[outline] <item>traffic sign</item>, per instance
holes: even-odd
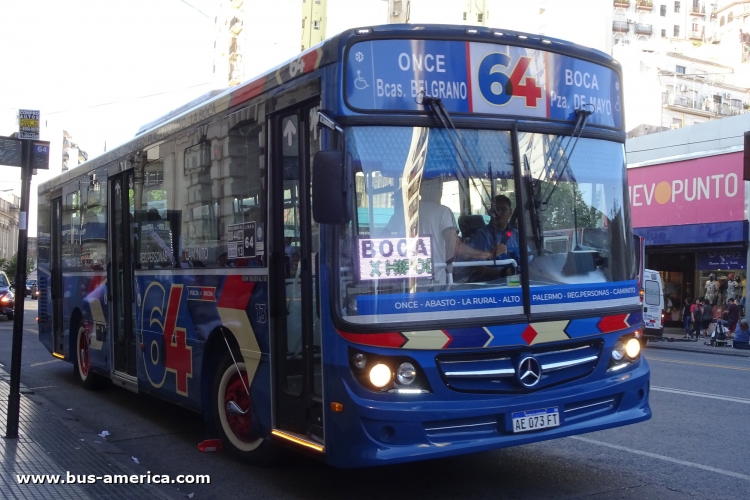
[[[34,139],[38,141],[40,128],[39,126],[40,118],[40,110],[27,110],[19,109],[19,130],[18,139]]]
[[[32,145],[31,166],[34,169],[40,169],[49,170],[49,158],[50,142],[46,141],[34,141]]]

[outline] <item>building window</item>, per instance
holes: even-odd
[[[667,29],[661,29],[661,37],[667,37],[666,30]]]
[[[687,69],[683,66],[676,66],[676,73],[679,74],[685,74],[686,70]]]
[[[467,19],[467,14],[465,11],[463,14],[463,20],[466,21]]]
[[[318,30],[320,29],[320,21],[316,20],[317,21],[313,21],[313,29]]]
[[[483,15],[482,13],[478,13],[477,16],[477,22],[481,23],[482,21],[483,23]]]
[[[680,118],[673,118],[672,121],[672,128],[680,128],[682,125],[682,119]]]
[[[666,17],[667,7],[666,5],[661,5],[660,8],[660,16],[662,17]]]
[[[302,29],[306,28],[305,27],[305,20],[303,17],[302,22]]]
[[[727,21],[729,23],[733,21],[734,17],[733,18],[733,13],[730,12],[728,16]]]
[[[725,19],[723,15],[720,19],[720,26],[724,26],[725,22]]]
[[[680,35],[680,26],[678,25],[674,25],[674,29],[673,36],[675,37],[679,37]]]
[[[679,13],[680,11],[680,3],[679,1],[675,1],[674,4],[674,11],[675,13]]]

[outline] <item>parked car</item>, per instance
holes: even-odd
[[[33,299],[38,299],[39,293],[36,279],[27,279],[25,289],[25,296],[29,296]]]
[[[14,316],[14,295],[10,281],[4,272],[0,271],[0,314],[5,314],[8,320],[13,320]]]

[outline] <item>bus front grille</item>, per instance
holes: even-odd
[[[602,350],[603,342],[600,338],[582,342],[510,349],[468,354],[449,354],[437,356],[437,366],[446,385],[453,390],[463,392],[490,393],[519,393],[536,391],[583,377],[591,373],[597,365]],[[530,356],[537,359],[542,369],[541,379],[533,387],[525,387],[519,381],[516,373],[520,362]]]

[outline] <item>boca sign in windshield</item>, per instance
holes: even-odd
[[[346,103],[356,110],[422,111],[421,99],[423,95],[440,98],[448,112],[498,114],[571,121],[575,120],[575,110],[584,106],[594,112],[588,119],[589,124],[621,128],[623,124],[620,77],[610,68],[564,55],[527,48],[475,42],[424,40],[373,40],[354,44],[350,47],[347,59]]]

